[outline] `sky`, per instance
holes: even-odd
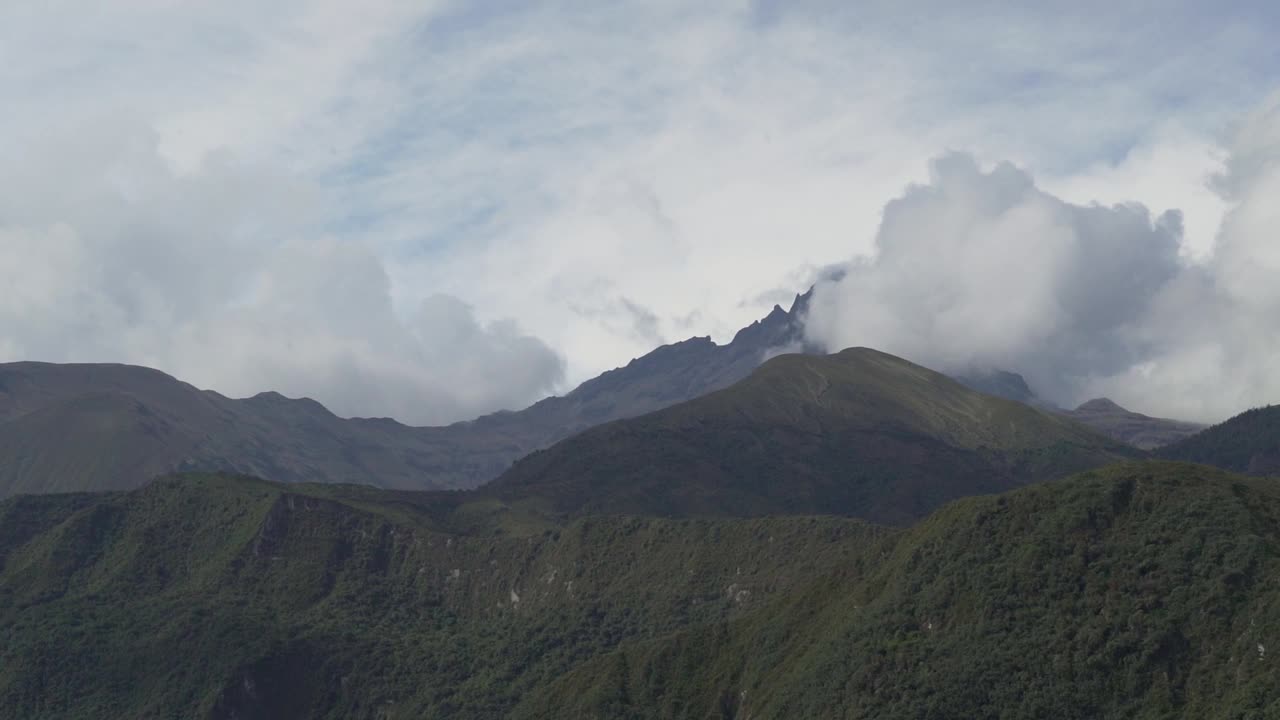
[[[1141,411],[1211,422],[1280,398],[1280,303],[1276,197],[1280,191],[1279,10],[1264,2],[1000,2],[547,2],[150,0],[13,2],[0,3],[0,229],[0,360],[143,363],[235,397],[270,389],[318,399],[343,416],[390,416],[415,424],[445,423],[530,404],[666,343],[702,334],[719,341],[821,279],[807,332],[828,349],[868,344],[948,372],[997,367],[1022,372],[1045,397],[1067,406],[1102,393]]]

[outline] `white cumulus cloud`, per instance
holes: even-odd
[[[380,257],[361,243],[312,234],[318,194],[305,184],[216,155],[191,172],[177,173],[159,153],[156,133],[125,121],[100,120],[72,135],[49,137],[45,147],[33,149],[43,164],[34,170],[10,155],[0,166],[0,360],[131,362],[160,368],[200,386],[245,396],[267,389],[316,398],[341,415],[394,416],[410,423],[443,423],[531,403],[553,389],[563,376],[563,360],[542,342],[523,333],[510,321],[482,322],[462,300],[436,293],[406,315],[393,308],[390,280]]]
[[[985,170],[968,154],[952,154],[934,160],[929,183],[913,185],[886,207],[872,256],[850,261],[841,277],[819,284],[807,327],[811,339],[833,349],[853,345],[874,346],[950,372],[1003,368],[1019,371],[1047,398],[1067,406],[1103,394],[1143,411],[1216,422],[1249,407],[1280,400],[1280,377],[1273,371],[1280,359],[1280,213],[1273,199],[1280,196],[1280,103],[1273,101],[1247,118],[1225,157],[1222,172],[1214,180],[1226,209],[1210,250],[1185,254],[1182,215],[1174,209],[1155,215],[1141,204],[1072,204],[1038,188],[1028,172],[1006,163]]]

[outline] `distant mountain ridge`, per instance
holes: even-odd
[[[595,425],[657,410],[728,386],[748,375],[776,348],[800,348],[808,294],[798,295],[789,312],[776,305],[769,315],[738,332],[730,343],[719,346],[704,336],[668,345],[586,382],[565,396],[549,397],[521,411],[496,413],[444,427],[409,427],[390,419],[341,419],[311,399],[290,399],[270,391],[242,400],[195,388],[155,369],[106,364],[65,365],[25,362],[0,365],[0,497],[20,493],[133,488],[169,471],[231,471],[286,482],[362,483],[401,489],[457,489],[477,487],[505,471],[516,459]]]
[[[730,342],[721,346],[704,336],[664,346],[584,383],[565,395],[547,398],[523,410],[499,412],[443,427],[409,427],[390,419],[341,419],[311,399],[290,399],[270,391],[240,401],[200,390],[156,370],[122,365],[56,365],[30,362],[0,365],[0,493],[0,497],[18,493],[132,488],[171,471],[231,471],[286,482],[360,483],[400,489],[464,489],[478,487],[501,474],[520,458],[602,423],[641,416],[723,389],[749,376],[764,360],[783,352],[821,353],[803,338],[811,291],[797,295],[789,310],[776,305],[767,316],[740,330]],[[1119,440],[1147,449],[1185,436],[1199,426],[1089,405],[1061,413]],[[995,370],[956,377],[959,382],[980,392],[1042,408],[1050,408],[1017,373]]]
[[[1156,418],[1127,410],[1108,398],[1097,398],[1084,403],[1073,410],[1063,411],[1063,414],[1098,430],[1109,436],[1145,450],[1151,450],[1173,443],[1202,431],[1206,426],[1201,424],[1163,418]]]
[[[390,420],[342,420],[312,400],[290,400],[272,392],[237,401],[197,388],[150,369],[118,365],[53,365],[38,363],[0,365],[0,496],[21,493],[132,488],[164,473],[179,470],[231,471],[290,481],[369,482],[372,477],[391,487],[417,487],[418,479],[431,473],[436,457],[447,457],[449,446],[429,434],[414,433]]]
[[[738,331],[730,343],[718,346],[706,335],[659,347],[623,366],[586,381],[566,395],[547,398],[522,411],[496,413],[449,427],[479,427],[538,434],[537,445],[543,446],[604,422],[637,416],[673,405],[731,385],[746,377],[762,363],[770,352],[786,348],[795,351],[803,345],[803,317],[808,308],[810,293],[797,295],[789,311],[776,304],[767,316]],[[528,425],[544,428],[540,435]]]
[[[1125,409],[1108,398],[1097,398],[1086,402],[1074,409],[1064,409],[1038,396],[1020,374],[1002,370],[990,370],[985,372],[973,372],[954,376],[957,381],[977,391],[1019,402],[1063,415],[1092,428],[1110,437],[1143,450],[1152,450],[1193,435],[1207,427],[1202,424],[1164,418],[1152,417]]]

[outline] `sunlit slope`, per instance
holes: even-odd
[[[1005,490],[1141,454],[1135,449],[1106,438],[1070,420],[1011,401],[977,393],[940,374],[885,353],[859,347],[828,356],[786,355],[772,359],[743,381],[727,389],[650,415],[595,428],[522,460],[485,491],[505,499],[540,498],[554,515],[624,513],[669,516],[732,516],[833,513],[893,524],[909,523],[954,498]]]

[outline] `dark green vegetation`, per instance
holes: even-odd
[[[623,650],[592,660],[524,702],[515,717],[624,718],[1280,718],[1280,666],[1274,657],[1280,632],[1280,494],[1274,484],[1189,465],[1125,465],[1000,496],[960,501],[885,543],[885,556],[870,573],[833,574],[744,617],[700,626],[657,641],[628,643]]]
[[[652,414],[595,428],[522,460],[481,493],[517,504],[537,498],[539,510],[557,518],[603,513],[669,516],[746,516],[830,513],[853,516],[884,524],[905,524],[958,497],[997,492],[1139,455],[1138,450],[1106,438],[1075,422],[1010,401],[977,393],[940,374],[878,351],[857,348],[826,356],[788,355],[777,357],[731,388]]]
[[[1256,475],[1280,475],[1280,406],[1269,406],[1250,410],[1179,442],[1160,449],[1157,454],[1168,459],[1204,463],[1238,472]]]
[[[283,486],[233,477],[189,476],[161,481],[127,494],[18,497],[0,504],[0,718],[346,718],[501,717],[530,691],[629,639],[652,639],[689,627],[737,617],[836,569],[855,575],[864,564],[863,550],[887,535],[886,531],[839,518],[787,518],[709,522],[597,517],[521,537],[466,537],[433,531],[428,497],[335,486]]]
[[[286,482],[364,483],[390,488],[421,489],[471,488],[493,479],[521,456],[603,422],[635,416],[688,400],[739,381],[757,367],[768,349],[797,342],[800,332],[798,317],[808,299],[800,295],[790,313],[776,307],[768,317],[740,331],[732,343],[721,346],[704,337],[662,347],[628,365],[588,381],[564,397],[551,397],[519,412],[503,412],[445,427],[413,428],[388,419],[340,419],[312,400],[292,400],[271,392],[240,401],[203,391],[152,369],[114,365],[55,365],[35,363],[0,364],[0,498],[20,493],[129,489],[170,471],[233,471]]]
[[[336,486],[286,486],[230,477],[191,476],[165,480],[126,494],[19,497],[0,504],[0,716],[7,718],[758,718],[1269,718],[1280,712],[1280,668],[1271,656],[1280,636],[1280,491],[1271,483],[1190,464],[1126,464],[997,496],[959,500],[908,530],[888,531],[838,517],[684,520],[601,517],[499,538],[440,533],[432,496]]]
[[[23,496],[0,502],[0,718],[544,718],[1280,718],[1280,681],[1267,648],[1280,632],[1280,492],[1272,482],[1193,465],[1154,463],[1099,466],[1145,454],[1058,415],[973,391],[944,376],[875,350],[852,349],[832,356],[778,356],[732,387],[645,416],[609,423],[529,456],[488,487],[464,492],[416,492],[343,484],[280,484],[230,475],[186,474],[127,492]],[[473,458],[453,445],[397,446],[413,430],[388,421],[343,421],[314,404],[269,395],[234,402],[134,368],[36,366],[31,372],[64,372],[66,383],[25,383],[23,373],[0,374],[0,451],[16,461],[82,483],[102,466],[137,483],[162,456],[182,467],[236,457],[229,467],[335,480],[334,468],[408,478],[432,457]],[[1276,416],[1268,409],[1243,416],[1169,448],[1257,473],[1275,448]],[[467,433],[508,416],[436,430]],[[657,376],[643,361],[624,383]],[[1084,475],[1007,491],[1084,470]]]
[[[1087,425],[1108,436],[1144,450],[1149,450],[1168,445],[1195,434],[1206,427],[1200,424],[1153,417],[1127,410],[1107,398],[1098,398],[1082,404],[1074,410],[1062,412],[1067,417]]]

